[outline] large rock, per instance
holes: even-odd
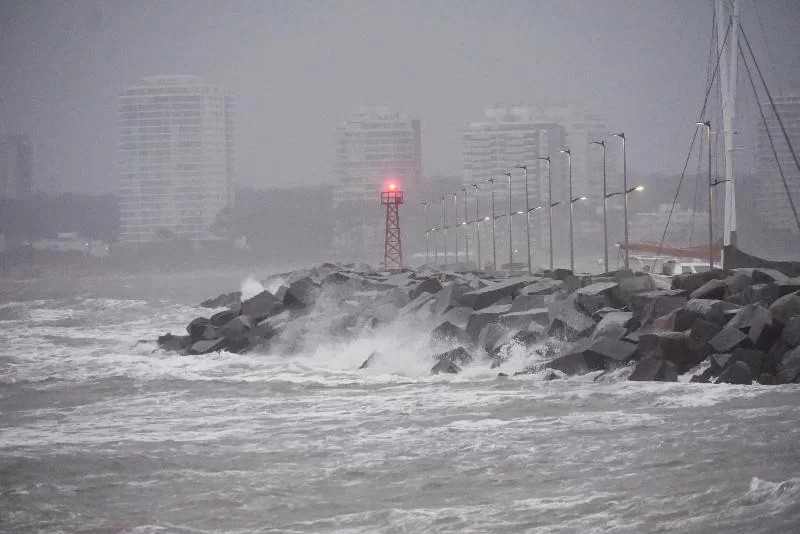
[[[548,299],[548,295],[536,294],[538,295],[519,295],[513,300],[510,312],[520,312],[547,307],[545,306],[554,300],[552,299]]]
[[[213,326],[218,327],[222,327],[238,316],[240,313],[238,309],[230,309],[221,311],[215,314],[209,319],[209,323]]]
[[[651,381],[676,382],[678,376],[675,364],[670,361],[656,358],[647,358],[637,362],[628,380],[633,381]]]
[[[779,288],[773,284],[755,284],[746,287],[740,291],[725,298],[726,301],[741,305],[754,304],[761,304],[765,306],[769,306],[780,297]]]
[[[502,346],[510,342],[517,330],[511,330],[499,324],[492,323],[483,328],[479,336],[478,343],[479,347],[483,349],[488,353],[493,353]]]
[[[613,311],[606,313],[597,325],[592,335],[595,339],[602,337],[614,340],[620,340],[626,335],[629,326],[633,321],[633,312]]]
[[[602,357],[605,361],[605,367],[608,368],[615,363],[620,364],[629,361],[633,356],[637,349],[637,345],[631,343],[604,338],[599,338],[591,344],[587,351]]]
[[[526,329],[534,322],[544,327],[549,326],[549,316],[547,308],[538,308],[524,311],[515,312],[511,312],[504,314],[499,317],[500,324],[511,329]]]
[[[503,314],[507,313],[511,305],[500,305],[490,307],[475,311],[470,317],[467,323],[466,330],[467,334],[472,342],[477,343],[480,333],[486,325],[499,322],[499,317]]]
[[[756,349],[740,348],[736,348],[732,354],[729,363],[731,365],[738,362],[744,363],[749,369],[752,377],[758,377],[761,373],[764,367],[766,367],[767,355],[762,351]]]
[[[416,298],[420,295],[425,292],[434,294],[442,290],[442,286],[439,281],[435,278],[427,278],[416,286],[409,292],[409,296],[412,300]]]
[[[560,371],[568,375],[584,374],[589,372],[601,370],[605,369],[605,359],[597,354],[590,353],[586,351],[580,351],[567,354],[559,357],[547,363],[545,367]]]
[[[784,354],[777,363],[777,377],[780,383],[789,383],[796,382],[800,376],[800,347],[798,347]]]
[[[240,315],[232,319],[220,329],[220,335],[230,339],[240,337],[254,326],[254,322],[251,317],[244,315]]]
[[[793,317],[800,314],[800,291],[788,294],[781,297],[771,304],[769,308],[774,320],[781,324],[785,325]]]
[[[254,320],[259,321],[272,315],[280,311],[284,304],[268,291],[265,290],[242,303],[241,314],[254,318]]]
[[[708,281],[698,288],[690,293],[690,298],[695,299],[711,299],[720,300],[725,297],[727,289],[726,281],[721,279],[713,279]]]
[[[688,334],[681,332],[657,331],[640,335],[635,357],[639,359],[656,359],[667,360],[673,363],[679,373],[684,373],[703,361],[705,354],[698,352],[697,347]]]
[[[431,368],[431,374],[438,374],[443,373],[458,374],[463,366],[469,364],[472,360],[471,354],[463,347],[458,347],[454,349],[434,356],[434,358],[438,362]]]
[[[615,291],[615,298],[619,301],[629,306],[631,305],[631,300],[632,296],[638,294],[656,290],[653,280],[649,275],[633,275],[629,276],[618,276],[618,286]]]
[[[613,292],[619,285],[615,282],[598,282],[579,288],[576,292],[578,306],[585,312],[590,315],[605,307],[616,307],[618,304],[613,297]]]
[[[204,317],[197,317],[187,325],[186,329],[192,343],[199,340],[207,339],[206,334],[207,329],[212,326],[209,319]]]
[[[207,308],[232,307],[236,307],[240,304],[241,292],[235,292],[222,294],[214,298],[203,301],[199,306]]]
[[[530,283],[526,280],[519,280],[514,279],[506,281],[493,283],[483,288],[468,292],[463,295],[463,303],[469,302],[475,310],[479,310],[496,303],[505,297],[511,297],[521,288]]]
[[[773,329],[772,313],[768,309],[756,304],[750,304],[740,309],[727,324],[728,327],[736,328],[746,333],[753,344],[764,349],[768,350],[781,334],[777,329]]]
[[[520,295],[528,296],[541,295],[550,295],[554,293],[558,290],[563,287],[564,283],[561,279],[544,278],[534,283],[524,286],[519,291]]]
[[[681,274],[672,278],[672,289],[681,289],[690,294],[701,287],[709,281],[714,279],[723,280],[727,277],[727,272],[720,269],[713,269],[699,273]]]
[[[673,331],[683,331],[689,329],[696,319],[700,319],[701,315],[696,312],[689,309],[687,304],[687,307],[678,308],[659,318],[652,322],[654,328]]]
[[[650,324],[659,317],[663,316],[676,309],[683,307],[687,302],[686,292],[682,290],[657,290],[636,294],[631,296],[631,310],[642,325]]]
[[[689,311],[694,313],[701,318],[707,321],[716,323],[722,325],[725,321],[725,308],[723,302],[719,300],[696,298],[692,298],[687,303],[685,307]]]
[[[785,326],[781,335],[781,340],[787,344],[787,346],[794,348],[795,347],[800,346],[800,315],[790,318]]]
[[[284,297],[284,304],[290,308],[302,308],[311,306],[315,301],[319,288],[314,282],[311,277],[303,277],[291,283],[288,288]]]
[[[470,343],[469,337],[464,329],[459,327],[448,321],[444,321],[435,328],[431,333],[431,342],[457,343],[461,345],[466,345]]]
[[[746,334],[737,328],[726,326],[725,325],[718,334],[711,339],[709,343],[716,352],[726,353],[731,352],[738,346],[747,347],[753,346]]]
[[[462,294],[461,287],[456,282],[451,282],[434,294],[435,303],[431,306],[432,313],[436,316],[441,316],[448,312],[451,309],[462,306],[460,305],[459,300]]]
[[[207,354],[213,352],[218,352],[227,348],[229,344],[229,340],[226,338],[220,338],[216,339],[202,340],[194,342],[188,349],[187,352],[190,355],[198,355]]]
[[[715,383],[718,384],[725,383],[729,384],[750,385],[753,381],[753,375],[749,367],[743,362],[739,361],[732,364],[722,373]]]
[[[365,369],[375,364],[383,355],[377,351],[373,351],[362,363],[359,367],[359,370]]]
[[[170,333],[158,337],[157,343],[160,348],[167,351],[180,352],[186,350],[192,343],[190,336],[176,336]]]
[[[550,319],[549,333],[566,340],[572,340],[581,338],[590,335],[595,326],[594,320],[576,308],[576,304],[575,300],[570,298],[552,303],[548,308]]]

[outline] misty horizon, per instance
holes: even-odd
[[[48,191],[115,192],[118,185],[118,97],[122,89],[147,76],[194,74],[236,96],[236,184],[263,188],[334,183],[334,132],[359,106],[386,105],[422,121],[422,170],[425,176],[460,174],[462,166],[461,132],[470,122],[481,121],[484,109],[497,104],[568,105],[605,116],[611,129],[627,131],[630,172],[674,174],[680,171],[704,93],[712,17],[711,2],[640,2],[434,3],[351,3],[238,2],[224,5],[210,2],[129,3],[127,2],[6,2],[0,9],[0,66],[0,134],[27,133],[32,139],[35,156],[34,189]],[[790,89],[799,77],[800,38],[793,29],[800,26],[800,7],[792,1],[745,2],[742,18],[774,92]]]

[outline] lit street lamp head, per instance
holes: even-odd
[[[563,149],[559,152],[562,153],[566,154],[571,155],[571,153],[570,149]]]
[[[625,133],[623,132],[619,133],[615,133],[611,135],[614,137],[617,137],[623,139],[625,139]]]
[[[598,141],[591,141],[590,144],[597,145],[604,147],[605,146],[605,142],[602,140]]]

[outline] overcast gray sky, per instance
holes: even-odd
[[[222,0],[1,0],[0,5],[0,133],[29,132],[35,144],[36,187],[47,190],[55,183],[55,191],[110,192],[116,189],[117,91],[142,76],[192,73],[227,88],[236,95],[238,182],[263,187],[321,183],[333,180],[333,130],[356,106],[383,103],[422,119],[424,174],[461,172],[460,132],[464,125],[481,117],[483,108],[494,103],[562,102],[583,105],[607,116],[611,126],[628,134],[630,168],[642,172],[679,172],[702,100],[711,27],[711,0],[562,0],[474,2],[444,1],[331,1],[327,2]],[[745,0],[743,22],[762,62],[768,62],[776,87],[800,78],[800,0],[758,0]]]

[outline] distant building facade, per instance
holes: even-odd
[[[756,141],[754,186],[756,204],[760,218],[768,225],[777,228],[799,233],[773,151],[764,122],[759,118],[758,136]],[[790,193],[797,209],[800,210],[800,172],[796,166],[771,105],[767,102],[761,105]],[[800,150],[800,91],[795,93],[774,97],[775,105],[795,151]]]
[[[131,243],[149,242],[168,235],[197,241],[215,238],[211,228],[223,208],[232,206],[234,198],[234,99],[223,88],[208,84],[201,78],[193,76],[144,77],[136,84],[122,90],[119,99],[120,127],[119,161],[121,174],[119,188],[121,241]]]
[[[29,136],[22,134],[16,134],[8,137],[0,146],[0,198],[23,199],[30,197],[32,193],[33,183],[33,146]]]
[[[406,193],[406,204],[413,202],[420,193],[422,184],[421,145],[421,123],[407,114],[382,107],[364,107],[355,111],[335,132],[336,148],[336,171],[337,181],[333,191],[334,227],[334,252],[336,256],[345,259],[362,260],[376,263],[383,258],[384,223],[383,207],[380,203],[380,193],[390,180]]]
[[[486,109],[484,119],[470,124],[462,131],[463,175],[463,185],[468,188],[467,221],[476,220],[475,201],[481,218],[490,215],[492,185],[486,181],[491,178],[495,179],[495,214],[507,214],[509,210],[509,194],[508,177],[502,175],[511,170],[511,213],[525,210],[525,184],[523,171],[517,168],[523,165],[528,166],[528,204],[531,209],[544,203],[548,196],[548,170],[547,163],[536,158],[550,155],[552,159],[553,200],[557,202],[563,195],[563,179],[565,166],[557,156],[565,144],[565,130],[562,125],[537,119],[530,108],[522,106],[500,106]],[[515,248],[515,262],[526,262],[524,215],[520,214],[513,221],[513,242],[518,244]],[[543,211],[531,214],[533,230],[531,236],[532,248],[541,248],[544,244]],[[496,220],[496,238],[507,243],[508,219]],[[490,247],[483,247],[481,253],[481,264],[492,260]],[[481,238],[487,243],[491,238],[489,231],[491,224],[482,224]],[[502,254],[498,254],[498,265],[508,261],[507,245],[501,245]],[[478,185],[477,196],[472,184]],[[462,221],[465,217],[461,212],[458,216]],[[473,251],[477,250],[477,243],[473,243]],[[472,244],[474,229],[469,238]],[[462,206],[456,206],[462,211]]]

